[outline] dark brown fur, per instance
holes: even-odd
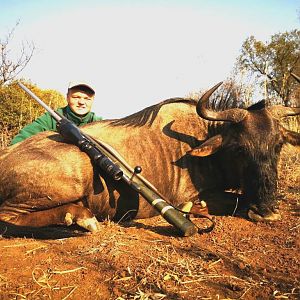
[[[133,166],[140,165],[143,169],[143,175],[176,207],[190,200],[197,201],[208,191],[222,191],[229,189],[239,189],[243,191],[246,200],[263,216],[272,213],[276,207],[275,199],[277,176],[277,166],[280,150],[284,143],[289,142],[299,144],[299,135],[285,130],[266,108],[258,106],[258,110],[252,107],[244,120],[237,124],[207,121],[197,115],[195,109],[196,101],[178,98],[167,100],[121,120],[101,121],[84,127],[83,131],[97,139],[101,139],[114,148]],[[104,174],[99,174],[93,168],[88,157],[75,146],[65,143],[58,133],[43,132],[3,151],[0,158],[0,221],[20,226],[40,227],[55,224],[69,224],[73,222],[81,225],[83,220],[91,220],[94,215],[100,220],[107,217],[119,219],[125,216],[144,218],[158,214],[147,202],[122,182],[115,182]],[[222,136],[222,146],[214,144],[217,140],[208,139],[216,135]],[[198,158],[197,152],[206,140],[207,145],[201,149],[202,153]],[[83,226],[93,232],[93,222]],[[206,152],[207,156],[203,157],[204,148]]]

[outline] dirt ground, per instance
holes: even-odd
[[[236,214],[238,201],[230,213],[216,215],[216,225],[213,231],[188,237],[179,237],[173,227],[168,224],[159,216],[151,219],[134,221],[118,224],[108,221],[102,223],[100,232],[96,234],[87,234],[73,228],[79,236],[64,238],[64,234],[71,232],[69,228],[65,230],[54,227],[46,230],[57,233],[57,239],[42,236],[38,239],[30,238],[8,238],[0,237],[0,299],[150,299],[154,300],[165,299],[300,299],[300,241],[299,237],[300,227],[300,151],[292,147],[285,150],[280,166],[279,198],[283,220],[272,224],[254,223]],[[207,223],[202,219],[191,219],[202,229]]]

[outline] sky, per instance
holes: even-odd
[[[4,37],[15,25],[19,19],[19,24],[16,28],[12,45],[14,51],[21,48],[22,42],[33,42],[36,50],[32,59],[19,76],[36,84],[43,89],[54,89],[65,95],[69,81],[85,81],[93,85],[97,93],[93,108],[96,114],[106,119],[123,117],[168,98],[177,97],[184,97],[194,92],[207,89],[230,76],[244,41],[252,35],[258,40],[267,41],[276,33],[300,29],[300,0],[205,0],[97,0],[34,0],[0,0],[0,38]]]

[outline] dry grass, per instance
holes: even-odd
[[[237,299],[286,299],[293,300],[299,299],[300,289],[299,264],[300,266],[299,245],[300,226],[299,222],[300,200],[300,151],[290,145],[283,148],[279,166],[279,190],[284,221],[274,224],[255,224],[239,217],[227,216],[218,216],[215,229],[211,233],[184,238],[177,237],[174,231],[161,217],[119,224],[109,221],[103,222],[99,233],[80,237],[56,240],[14,239],[0,239],[0,300],[21,299],[60,299],[146,300]],[[201,227],[202,220],[194,219],[195,223]]]
[[[270,235],[269,227],[262,226],[267,232],[266,235],[252,223],[244,222],[243,231],[249,234],[239,232],[241,225],[235,217],[222,217],[218,219],[216,230],[209,235],[195,236],[188,238],[179,238],[172,234],[167,236],[169,226],[158,216],[157,218],[120,225],[109,221],[105,222],[98,234],[77,238],[54,241],[22,240],[16,240],[10,245],[0,244],[3,260],[12,255],[21,260],[25,268],[18,273],[0,272],[0,299],[116,299],[120,300],[201,299],[277,299],[296,299],[298,291],[295,279],[275,273],[273,268],[277,265],[269,262],[263,263],[264,259],[273,256],[273,260],[286,245],[271,247],[274,234]],[[99,294],[105,286],[107,290],[105,296]],[[151,231],[161,225],[161,232]],[[298,233],[300,228],[294,228],[292,232]],[[7,298],[1,298],[4,292]],[[260,231],[261,237],[256,235]]]
[[[300,147],[295,147],[290,145],[286,145],[282,150],[280,161],[278,169],[279,169],[279,182],[281,187],[291,186],[295,186],[295,187],[299,186],[300,178]]]

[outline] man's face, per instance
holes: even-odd
[[[84,115],[90,112],[94,99],[94,95],[93,93],[89,93],[76,88],[73,88],[68,91],[67,97],[67,101],[71,109],[75,114],[80,115]]]

